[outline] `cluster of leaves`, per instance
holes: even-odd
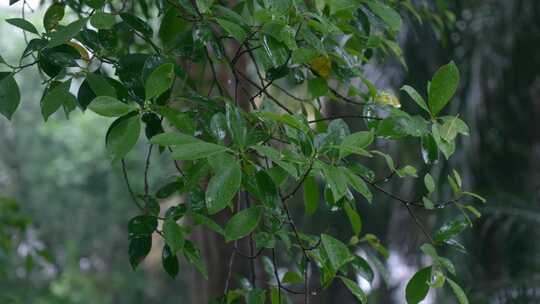
[[[447,178],[454,194],[450,201],[434,202],[432,198],[438,183],[428,173],[424,177],[427,193],[419,200],[405,199],[384,189],[381,185],[391,177],[417,178],[417,169],[410,165],[397,167],[389,155],[372,148],[374,141],[417,138],[425,164],[436,165],[442,153],[446,159],[453,155],[457,135],[468,135],[470,129],[458,116],[440,116],[459,85],[459,71],[453,62],[441,67],[427,86],[427,101],[411,86],[402,88],[426,115],[413,115],[401,110],[400,100],[390,92],[380,91],[362,74],[367,62],[391,53],[403,62],[396,38],[402,24],[401,10],[421,20],[443,20],[429,7],[415,7],[408,1],[350,0],[305,2],[292,0],[217,2],[206,0],[137,1],[71,0],[53,2],[45,12],[42,30],[23,18],[7,19],[8,23],[32,36],[17,66],[1,61],[9,70],[0,74],[0,112],[10,120],[18,106],[20,94],[14,75],[23,69],[37,66],[46,86],[41,102],[43,118],[47,120],[59,110],[67,115],[78,108],[114,119],[105,135],[105,144],[113,163],[121,163],[132,199],[142,213],[129,221],[129,258],[134,269],[152,249],[152,234],[157,233],[166,241],[162,253],[163,268],[173,277],[179,273],[179,255],[183,257],[206,277],[208,273],[198,248],[189,238],[194,225],[203,225],[235,245],[233,254],[264,261],[270,278],[266,286],[256,286],[254,281],[230,291],[228,281],[223,298],[230,304],[244,299],[249,303],[264,303],[267,297],[274,303],[281,303],[291,294],[302,294],[306,300],[339,279],[361,303],[366,303],[367,297],[353,278],[357,273],[371,282],[374,276],[372,264],[381,265],[377,257],[370,263],[356,253],[361,246],[372,246],[384,259],[389,254],[375,235],[362,233],[362,222],[356,203],[371,202],[375,191],[403,205],[429,241],[420,249],[432,258],[433,265],[420,270],[409,282],[406,297],[409,303],[417,303],[425,297],[430,287],[439,288],[447,281],[461,303],[467,303],[464,291],[445,274],[455,274],[452,262],[438,255],[434,246],[450,245],[463,249],[454,237],[470,224],[468,213],[479,215],[473,206],[462,201],[466,196],[481,197],[463,190],[460,175],[455,171]],[[136,194],[130,186],[124,159],[140,139],[141,128],[149,144],[148,159],[155,148],[170,158],[179,172],[177,177],[154,192],[149,189],[148,174],[149,160],[144,175],[144,193]],[[351,225],[351,239],[342,240],[327,234],[311,235],[303,233],[295,223],[288,206],[302,189],[306,215],[314,215],[321,203],[344,212]],[[414,214],[416,209],[438,210],[447,207],[457,207],[467,221],[457,220],[442,227],[433,239]],[[325,116],[322,105],[330,102],[347,104],[359,113],[340,117]],[[380,179],[360,161],[379,156],[388,164],[389,176]],[[185,195],[186,201],[162,211],[159,201],[178,194]],[[283,276],[278,273],[276,250],[285,253],[290,271]],[[358,119],[365,124],[365,131],[352,132],[342,118]],[[248,239],[254,249],[248,254],[238,251],[237,242]],[[307,87],[305,96],[296,96],[282,85]],[[226,225],[221,227],[213,217],[222,213],[230,215]],[[319,287],[312,289],[310,275],[319,277]],[[358,78],[362,86],[349,85]],[[303,284],[302,290],[290,287]],[[67,15],[76,17],[69,23]]]

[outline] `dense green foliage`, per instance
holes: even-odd
[[[96,0],[56,2],[48,7],[43,20],[43,32],[26,20],[17,18],[5,21],[32,35],[18,65],[1,61],[8,70],[0,74],[0,111],[10,119],[19,105],[20,91],[13,76],[24,69],[37,67],[46,87],[41,102],[41,112],[45,121],[61,110],[67,115],[78,108],[114,119],[103,139],[113,164],[121,164],[132,200],[141,213],[129,221],[129,260],[134,269],[149,254],[155,232],[165,239],[161,260],[165,271],[173,277],[179,273],[179,256],[192,264],[207,278],[209,272],[196,245],[189,237],[194,225],[203,225],[234,246],[231,262],[236,254],[267,262],[268,280],[264,286],[255,286],[255,282],[232,287],[228,277],[223,296],[229,304],[244,298],[247,303],[282,302],[291,294],[304,296],[306,302],[339,279],[361,303],[367,302],[366,296],[353,279],[357,274],[372,282],[374,273],[368,262],[356,252],[362,246],[370,246],[386,259],[388,252],[374,234],[362,234],[362,221],[357,205],[371,202],[374,195],[381,195],[402,205],[425,239],[421,251],[432,258],[432,265],[422,269],[411,279],[403,296],[410,303],[417,303],[425,298],[429,289],[449,286],[461,304],[468,302],[460,286],[449,277],[457,275],[451,261],[439,255],[436,248],[449,246],[464,250],[455,238],[479,213],[470,201],[484,199],[462,187],[461,175],[455,170],[444,180],[435,180],[426,169],[419,171],[410,164],[397,165],[389,154],[379,150],[377,142],[413,140],[421,152],[418,156],[430,167],[445,161],[454,153],[458,135],[469,135],[469,127],[456,115],[443,114],[459,84],[459,71],[453,61],[439,68],[425,89],[402,88],[423,113],[415,115],[400,110],[401,102],[392,93],[377,89],[364,75],[365,64],[392,54],[404,63],[397,38],[402,22],[399,11],[438,26],[445,19],[427,7],[416,8],[409,1],[318,1],[311,3],[292,1],[240,1],[233,5],[209,1],[164,1],[150,4],[140,0],[137,5]],[[151,193],[148,180],[149,160],[145,163],[143,191],[130,187],[125,164],[131,150],[140,140],[148,143],[147,160],[153,152],[165,155],[177,167],[177,176]],[[351,230],[348,236],[304,233],[291,216],[289,204],[301,189],[304,195],[305,213],[313,216],[322,204],[334,210],[343,210],[343,217],[350,221]],[[387,190],[382,185],[391,178],[419,178],[424,181],[426,193],[416,200]],[[415,214],[419,210],[437,211],[452,207],[461,211],[461,216],[448,222],[434,233],[427,230]],[[379,177],[362,163],[365,158],[380,158],[388,167],[388,176]],[[352,105],[357,112],[344,116],[332,116],[323,109],[334,102]],[[186,202],[161,210],[160,201],[177,194],[186,195]],[[283,277],[277,272],[276,251],[286,256],[291,268]],[[451,200],[437,202],[433,195],[442,187],[452,188]],[[364,130],[352,132],[343,118],[357,119],[364,122]],[[251,244],[250,254],[239,251],[237,244],[246,238]],[[214,218],[224,214],[228,219],[223,228]],[[310,290],[310,276],[317,276],[318,286]]]

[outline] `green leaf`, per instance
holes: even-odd
[[[41,111],[45,121],[63,105],[70,105],[78,103],[76,99],[69,91],[70,81],[62,83],[58,84],[47,92],[41,104]]]
[[[343,172],[347,179],[347,183],[349,184],[359,193],[370,203],[372,202],[373,196],[367,185],[362,178],[357,175],[352,171],[349,169],[344,167],[340,167],[340,170]]]
[[[18,85],[11,73],[4,72],[0,72],[0,113],[8,119],[11,120],[12,116],[18,107],[20,102],[20,93]]]
[[[340,151],[340,158],[343,158],[347,156],[352,153],[365,156],[370,156],[372,155],[365,150],[373,141],[374,137],[373,132],[362,131],[360,132],[356,132],[351,134],[344,137],[339,147]]]
[[[98,29],[107,30],[109,30],[113,28],[116,23],[116,20],[114,15],[107,13],[99,11],[98,11],[91,17],[90,21],[91,25]]]
[[[435,182],[431,175],[428,173],[427,173],[424,178],[424,182],[425,186],[429,193],[433,193],[435,189]]]
[[[150,234],[145,236],[137,236],[129,239],[129,245],[129,251],[128,251],[130,263],[134,270],[144,259],[150,251],[152,246],[152,238]]]
[[[210,214],[214,214],[220,211],[224,208],[229,205],[229,204],[236,194],[241,184],[242,174],[240,166],[238,162],[229,162],[227,163],[223,163],[216,173],[210,180],[206,192],[206,205]]]
[[[428,90],[428,102],[431,114],[435,116],[444,108],[456,92],[459,82],[459,70],[453,61],[448,64],[440,67],[431,80]]]
[[[128,226],[129,237],[144,236],[151,235],[155,230],[157,228],[158,222],[156,217],[144,214],[146,215],[140,215],[136,216],[129,221]]]
[[[261,170],[257,172],[256,171],[255,176],[257,187],[259,193],[258,193],[263,203],[270,208],[273,208],[277,207],[277,203],[279,199],[278,190],[274,182],[270,176],[265,171]]]
[[[244,29],[240,26],[235,23],[229,21],[225,19],[217,18],[216,19],[217,23],[229,34],[233,37],[239,42],[243,42],[247,36],[247,35]]]
[[[320,198],[320,190],[318,184],[316,180],[313,176],[309,175],[305,179],[303,186],[303,195],[305,208],[305,212],[310,215],[314,214],[318,207]]]
[[[426,197],[422,197],[422,201],[425,209],[429,210],[433,210],[435,207],[433,203],[430,199]]]
[[[371,1],[367,3],[370,10],[376,15],[384,21],[392,31],[397,31],[401,28],[402,20],[398,12],[395,11],[395,10],[379,1]]]
[[[304,280],[303,276],[296,271],[287,271],[281,280],[282,280],[282,283],[291,283],[293,284],[298,283],[302,283]]]
[[[319,56],[319,53],[315,50],[308,48],[298,48],[292,52],[292,62],[299,64],[304,64],[309,63],[314,59]]]
[[[455,282],[449,278],[446,279],[450,285],[451,288],[455,295],[458,300],[459,304],[468,304],[469,302],[467,297],[465,293],[461,287]]]
[[[482,202],[482,203],[486,203],[488,201],[485,198],[475,193],[470,192],[466,191],[462,191],[461,194],[473,197]]]
[[[19,28],[26,31],[39,35],[39,33],[33,24],[26,20],[21,18],[13,18],[11,19],[6,19],[5,21],[10,24]]]
[[[168,146],[183,145],[193,143],[199,143],[204,142],[199,139],[192,136],[177,132],[165,132],[167,133],[162,133],[152,137],[150,141],[153,144],[157,144],[163,146]]]
[[[429,109],[423,97],[412,87],[408,85],[405,85],[400,89],[406,92],[417,104],[419,106],[427,112],[430,113]]]
[[[452,154],[454,153],[455,149],[455,141],[453,141],[453,140],[449,142],[445,140],[442,138],[440,133],[441,125],[435,122],[432,126],[432,134],[437,146],[441,152],[442,152],[446,159],[449,159]]]
[[[252,289],[247,292],[247,293],[245,297],[246,299],[246,304],[265,304],[266,292],[265,290],[257,289]]]
[[[227,126],[234,142],[241,148],[245,148],[248,138],[248,130],[245,119],[244,119],[240,110],[236,107],[230,103],[226,103],[226,118]]]
[[[206,158],[221,152],[227,151],[229,149],[227,147],[202,141],[197,142],[184,144],[173,147],[171,158],[178,160],[194,160],[202,158]]]
[[[327,82],[323,77],[316,77],[318,78],[310,79],[308,81],[308,90],[312,98],[315,98],[327,95],[330,93]]]
[[[167,273],[173,278],[175,278],[179,271],[179,264],[178,259],[176,255],[170,248],[167,244],[163,247],[162,256],[162,264]]]
[[[208,12],[213,3],[213,0],[196,0],[196,4],[198,8],[200,13],[204,14]]]
[[[330,189],[333,195],[334,201],[339,201],[347,192],[347,177],[340,168],[333,166],[327,165],[323,167],[324,174],[327,185]]]
[[[344,284],[355,297],[363,304],[367,303],[367,297],[363,290],[362,290],[356,282],[342,276],[338,276]]]
[[[115,98],[108,96],[98,96],[88,105],[88,109],[100,115],[108,117],[116,117],[124,115],[132,111],[136,110],[136,106],[132,104],[127,104],[122,102]]]
[[[86,4],[91,7],[95,9],[99,9],[105,4],[105,0],[86,0],[85,3]]]
[[[464,229],[468,227],[468,225],[466,221],[459,220],[455,220],[444,224],[436,233],[434,237],[434,240],[439,243],[442,243],[447,241],[454,237],[463,231]]]
[[[119,118],[112,123],[106,135],[106,148],[113,158],[113,163],[118,161],[126,156],[129,151],[134,147],[138,140],[140,133],[140,124],[139,115],[128,114]]]
[[[174,254],[183,248],[185,240],[184,237],[184,232],[181,226],[177,224],[175,220],[171,218],[164,221],[163,230],[164,238],[167,244],[170,248],[173,254]]]
[[[127,13],[121,13],[120,16],[122,19],[124,21],[132,28],[136,31],[150,37],[153,33],[152,29],[146,22],[139,18],[131,14]]]
[[[170,63],[166,63],[161,65],[154,70],[152,72],[147,79],[145,85],[146,98],[149,99],[159,96],[165,92],[170,89],[173,84],[175,78],[174,69],[174,64]]]
[[[78,34],[81,30],[85,23],[86,23],[87,19],[83,18],[75,21],[66,26],[59,29],[51,33],[51,38],[47,46],[48,48],[52,48],[60,45],[70,40]]]
[[[406,287],[406,299],[408,304],[415,304],[419,303],[427,296],[429,289],[429,283],[431,280],[431,266],[420,269],[415,275],[414,275],[408,283]]]
[[[321,237],[322,244],[325,250],[331,265],[334,270],[338,270],[350,260],[351,255],[347,246],[343,243],[337,239],[325,234],[322,234]]]
[[[262,213],[263,209],[259,206],[255,206],[243,210],[234,215],[228,222],[225,228],[225,234],[227,242],[233,241],[244,237],[250,234],[257,226],[262,217]]]
[[[102,76],[98,74],[92,73],[88,73],[87,76],[86,80],[87,80],[90,87],[96,96],[108,96],[114,98],[118,97],[117,96],[115,88]]]
[[[195,266],[200,273],[207,279],[208,279],[208,273],[206,267],[203,262],[201,258],[200,252],[198,248],[196,248],[192,242],[188,240],[187,239],[184,245],[183,250],[184,255],[188,261],[190,263]]]
[[[368,282],[372,283],[374,278],[374,274],[373,270],[367,261],[363,258],[357,255],[355,255],[353,260],[351,261],[351,265],[357,275],[359,275],[366,279]]]
[[[350,223],[355,236],[357,236],[360,234],[362,227],[362,222],[360,217],[358,213],[352,208],[348,202],[347,202],[343,205]]]
[[[439,151],[437,145],[437,144],[434,138],[431,134],[422,137],[421,142],[421,154],[423,159],[426,164],[433,164],[437,162],[438,160],[439,155]]]
[[[46,31],[48,32],[54,29],[58,26],[60,21],[63,19],[65,12],[65,5],[63,4],[57,3],[53,3],[47,10],[44,15],[43,24]]]

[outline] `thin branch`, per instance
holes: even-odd
[[[359,115],[338,115],[334,116],[330,116],[312,120],[309,120],[308,123],[314,123],[322,121],[326,121],[330,120],[348,118],[359,118],[375,120],[383,120],[383,118],[371,116]]]
[[[267,92],[266,90],[261,90],[263,89],[262,88],[247,76],[241,72],[239,71],[237,71],[239,75],[243,77],[249,84],[256,88],[260,90],[268,97],[274,102],[281,108],[289,114],[295,114],[290,110],[284,105],[274,97]]]
[[[129,180],[125,163],[125,161],[122,157],[121,162],[122,170],[124,179],[129,193],[135,205],[143,212],[145,211],[144,207],[140,204],[135,195],[131,187]]]
[[[145,199],[148,199],[149,192],[149,188],[148,175],[150,164],[150,159],[153,148],[154,145],[152,143],[149,147],[147,154],[145,163],[144,178],[144,187]]]

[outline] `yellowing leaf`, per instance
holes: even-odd
[[[398,98],[394,95],[393,94],[386,91],[382,91],[384,92],[380,92],[375,98],[375,102],[385,105],[389,105],[396,108],[400,108],[401,104]]]
[[[331,71],[331,60],[326,56],[319,56],[311,61],[310,65],[311,65],[312,69],[316,71],[320,76],[325,77],[325,78],[329,76]]]
[[[79,53],[84,61],[89,62],[90,60],[90,58],[87,50],[78,42],[69,41],[65,43],[76,49]]]

